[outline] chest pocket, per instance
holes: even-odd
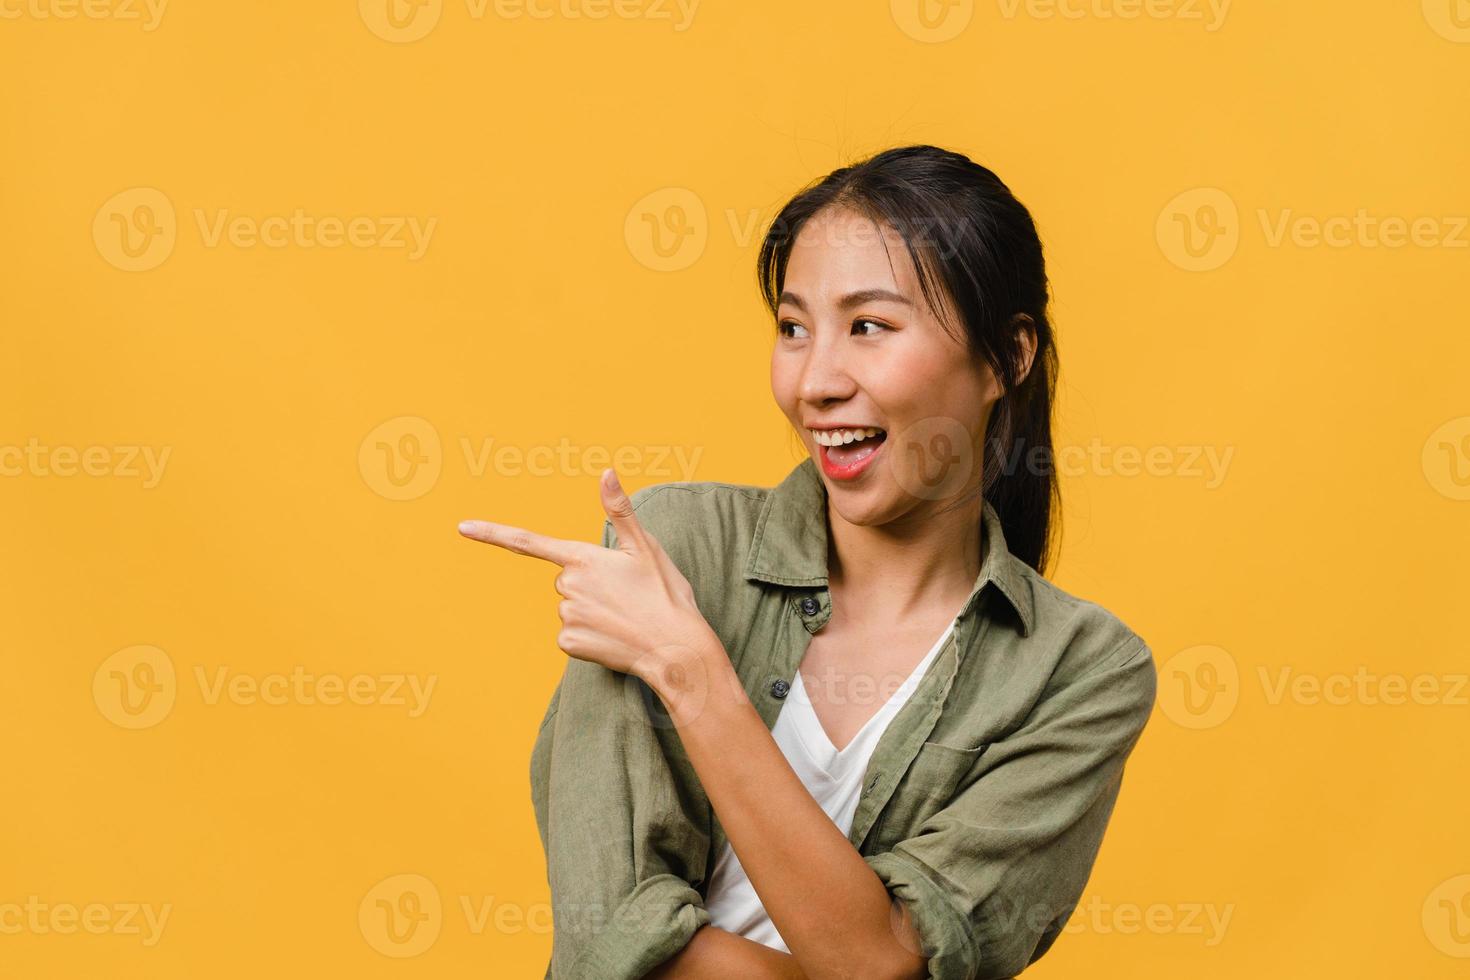
[[[974,769],[987,745],[970,748],[960,748],[936,742],[924,742],[874,826],[871,839],[878,852],[889,849],[898,842],[911,836],[926,819],[945,807],[964,786],[968,785],[967,778]]]

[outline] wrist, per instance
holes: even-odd
[[[692,641],[661,644],[639,659],[637,674],[661,699],[676,727],[682,727],[700,714],[714,694],[739,685],[724,647],[716,635],[706,627]]]

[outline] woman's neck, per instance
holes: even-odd
[[[829,583],[834,591],[840,591],[846,608],[862,610],[861,619],[889,621],[936,608],[953,608],[956,612],[972,590],[982,564],[982,518],[979,497],[941,513],[916,513],[876,528],[850,524],[829,509]]]

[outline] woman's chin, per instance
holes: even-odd
[[[860,487],[827,481],[829,511],[838,516],[847,524],[866,527],[883,525],[894,519],[903,510],[903,501],[891,492],[885,492],[885,487],[876,481],[866,483]]]

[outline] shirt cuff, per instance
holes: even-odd
[[[569,969],[564,972],[558,967],[553,967],[552,974],[557,980],[637,980],[684,948],[698,929],[710,922],[710,915],[697,891],[686,881],[670,874],[661,874],[642,881],[612,914],[609,921],[592,923],[591,937],[581,944]]]
[[[906,903],[923,947],[921,953],[928,957],[929,976],[938,980],[970,980],[979,974],[980,952],[968,919],[919,864],[893,851],[887,852],[865,856],[865,860],[892,894]]]

